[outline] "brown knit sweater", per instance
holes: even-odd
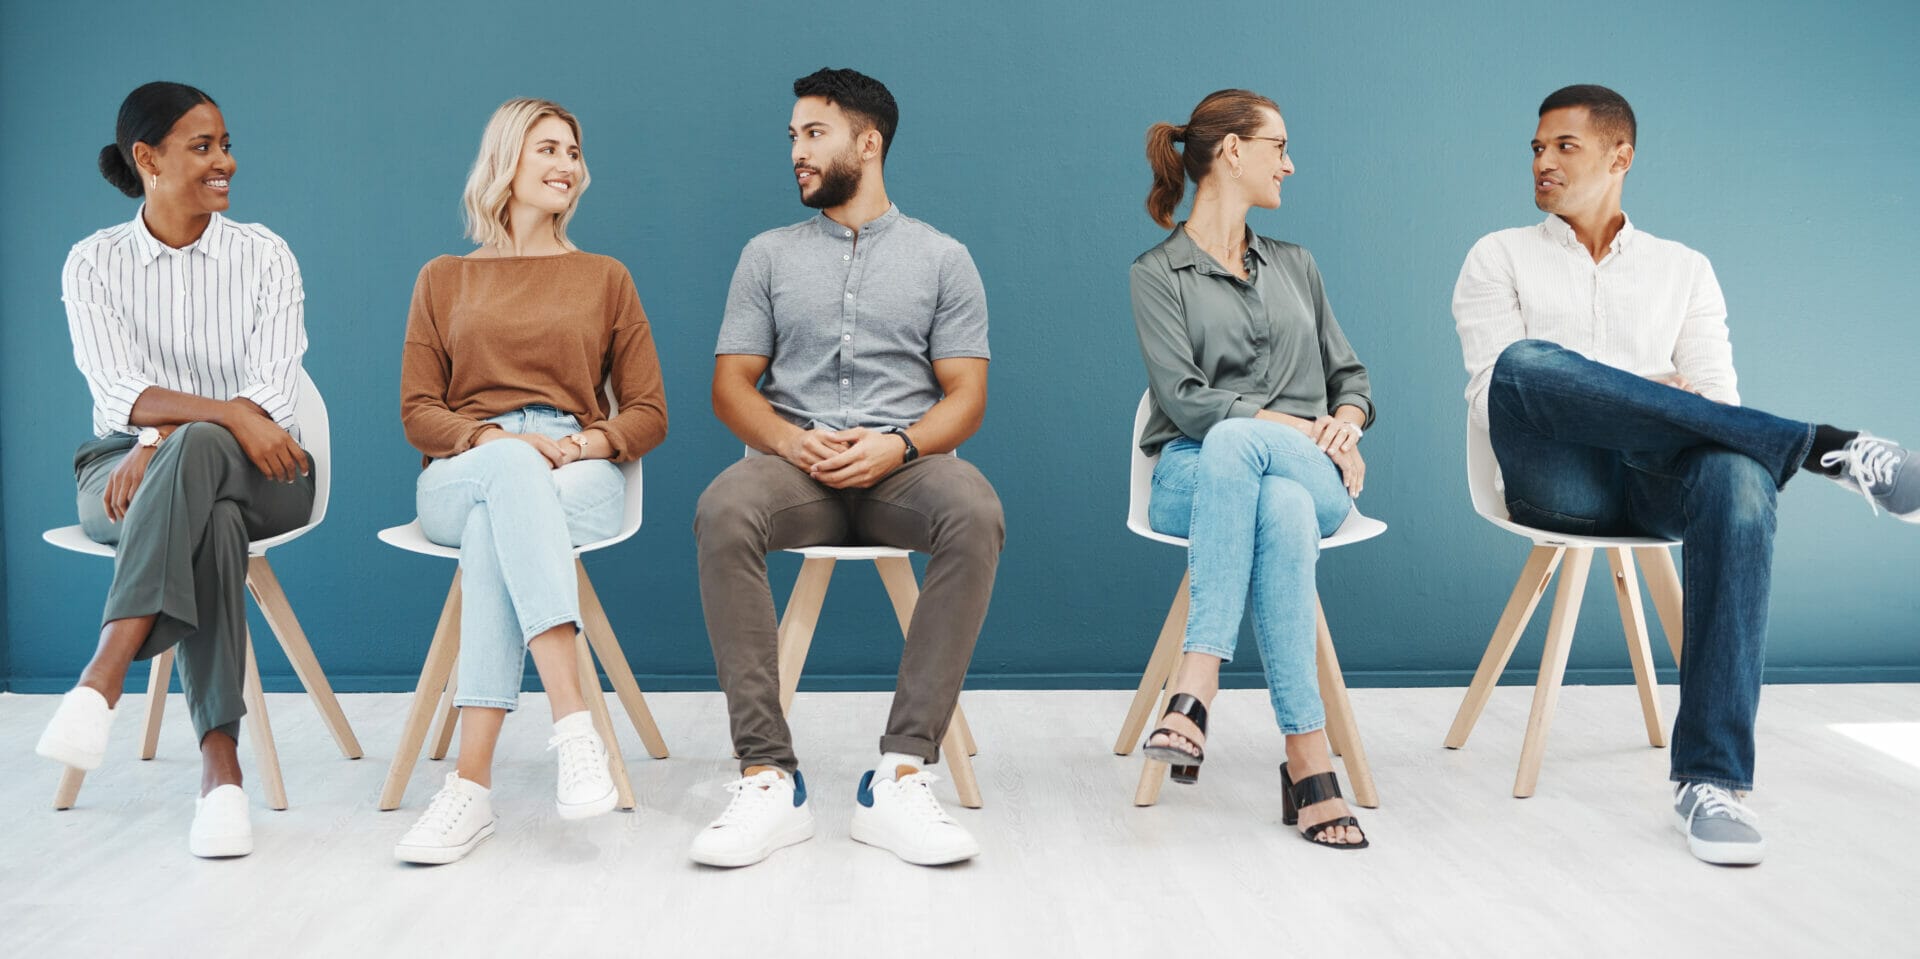
[[[493,258],[437,257],[421,269],[413,294],[403,352],[401,379],[401,419],[407,440],[431,459],[449,457],[470,449],[488,418],[537,403],[575,415],[583,430],[600,428],[608,435],[616,462],[636,459],[656,447],[666,436],[667,416],[662,379],[650,327],[627,269],[614,258],[574,251],[561,255]],[[609,380],[620,411],[611,418],[602,385]]]

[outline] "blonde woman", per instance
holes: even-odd
[[[472,253],[436,257],[423,268],[415,286],[403,352],[402,417],[406,438],[429,459],[417,485],[417,510],[424,533],[437,543],[461,547],[462,595],[458,696],[460,740],[457,767],[394,851],[403,862],[448,863],[463,857],[495,830],[490,797],[492,754],[506,715],[516,707],[527,653],[531,654],[551,706],[558,765],[557,810],[564,819],[604,814],[616,803],[605,746],[592,726],[575,671],[574,640],[580,621],[571,547],[615,534],[624,515],[624,479],[614,463],[639,458],[663,441],[667,424],[663,387],[651,330],[628,272],[616,259],[579,251],[565,233],[589,180],[577,118],[555,102],[522,98],[503,103],[488,123],[463,199]],[[603,400],[602,382],[610,382],[618,415]]]

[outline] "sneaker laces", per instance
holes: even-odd
[[[563,788],[570,788],[594,777],[606,769],[606,756],[597,733],[591,731],[572,735],[557,735],[549,739],[548,750],[558,750],[559,779]]]
[[[905,808],[919,818],[938,823],[958,825],[940,804],[930,786],[941,778],[930,772],[923,770],[895,779]]]
[[[1733,796],[1729,790],[1712,784],[1697,783],[1690,786],[1697,799],[1690,814],[1690,820],[1704,816],[1730,819],[1752,826],[1758,826],[1759,817],[1757,813]]]
[[[769,772],[762,772],[750,777],[744,777],[725,784],[724,789],[734,797],[719,817],[708,828],[720,828],[747,824],[759,816],[762,809],[774,800],[772,785],[780,780],[779,775]]]
[[[1873,496],[1872,487],[1878,485],[1885,487],[1892,484],[1895,470],[1901,459],[1901,449],[1898,445],[1862,432],[1840,449],[1824,453],[1820,459],[1821,467],[1830,468],[1844,465],[1845,477],[1852,482],[1842,484],[1854,486],[1867,500],[1875,515],[1879,513],[1878,505]]]
[[[472,797],[464,791],[459,789],[450,776],[448,782],[434,795],[425,811],[413,828],[426,830],[434,835],[445,835],[452,831],[472,801]]]

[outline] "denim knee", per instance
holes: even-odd
[[[1313,497],[1304,486],[1292,481],[1269,481],[1262,484],[1258,501],[1256,528],[1260,549],[1264,551],[1278,547],[1293,547],[1308,555],[1317,552],[1320,535],[1319,513]]]
[[[1689,513],[1694,515],[1713,514],[1723,517],[1727,523],[1738,528],[1754,528],[1770,531],[1775,527],[1777,511],[1777,488],[1774,479],[1764,466],[1751,457],[1727,449],[1709,449],[1700,452],[1691,472],[1691,482],[1688,489]]]

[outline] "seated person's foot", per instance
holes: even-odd
[[[915,767],[882,761],[885,768],[865,772],[856,793],[857,804],[852,817],[851,836],[854,840],[890,851],[904,861],[920,865],[940,865],[967,860],[979,854],[979,846],[970,833],[946,812],[930,788],[940,777]]]
[[[1289,742],[1287,769],[1293,783],[1298,784],[1316,775],[1335,771],[1325,736],[1314,736],[1307,744],[1297,748]],[[1353,815],[1343,797],[1336,796],[1298,808],[1297,826],[1302,835],[1308,835],[1317,825]],[[1367,841],[1364,832],[1358,824],[1333,825],[1312,836],[1312,841],[1328,845],[1356,845]]]
[[[1838,473],[1829,477],[1839,484],[1862,494],[1876,511],[1885,510],[1896,518],[1911,523],[1920,523],[1920,466],[1908,451],[1897,443],[1862,432],[1851,439],[1841,449],[1821,455],[1819,464]]]
[[[447,864],[461,859],[494,833],[495,823],[488,788],[449,772],[441,789],[434,795],[420,819],[406,832],[396,845],[394,852],[399,861],[420,864]]]
[[[78,686],[64,695],[36,746],[36,754],[82,771],[92,771],[101,764],[111,727],[116,711],[108,707],[105,698],[96,690],[87,686]]]
[[[1151,750],[1171,750],[1190,759],[1198,759],[1203,756],[1206,733],[1193,719],[1183,713],[1170,711],[1164,714],[1144,745]],[[1217,694],[1217,690],[1177,689],[1169,693],[1168,700],[1169,705],[1175,696],[1186,694],[1197,700],[1203,711],[1210,706],[1211,699]],[[1174,757],[1166,756],[1166,761],[1172,761]]]
[[[608,752],[593,725],[590,713],[583,709],[556,720],[547,748],[557,751],[558,775],[556,797],[556,808],[561,818],[570,820],[587,818],[608,812],[616,805],[617,795],[609,770]]]
[[[765,765],[748,767],[741,778],[724,786],[734,796],[720,816],[696,836],[689,853],[694,862],[721,867],[740,867],[760,862],[777,849],[811,839],[815,830],[803,776],[796,771],[790,776],[777,768]]]
[[[190,830],[190,851],[194,856],[204,858],[221,858],[245,856],[253,851],[253,842],[248,799],[239,784],[219,785],[196,800],[196,812]]]
[[[1735,796],[1733,792],[1717,785],[1685,782],[1676,784],[1674,810],[1676,828],[1686,836],[1691,853],[1704,862],[1722,865],[1749,865],[1761,863],[1765,852],[1765,842],[1757,827],[1759,817]]]

